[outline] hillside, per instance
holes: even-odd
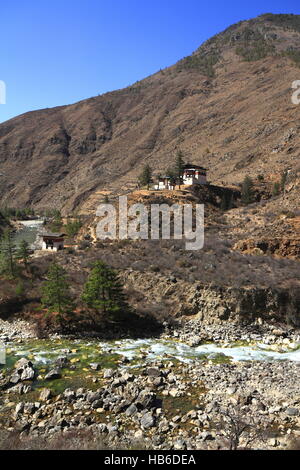
[[[62,208],[65,214],[80,206],[83,212],[92,213],[103,196],[102,189],[116,193],[135,188],[137,176],[145,162],[150,163],[157,173],[162,172],[173,162],[176,150],[181,149],[188,160],[209,167],[209,179],[216,184],[240,182],[246,174],[263,175],[267,179],[276,179],[282,170],[290,169],[295,176],[299,169],[300,129],[299,108],[291,102],[291,83],[300,78],[300,16],[266,14],[256,19],[240,22],[209,40],[190,56],[130,87],[86,100],[72,105],[32,112],[17,117],[0,125],[0,165],[5,177],[0,188],[0,196],[4,205]]]

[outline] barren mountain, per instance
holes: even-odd
[[[247,175],[263,175],[265,179],[275,180],[282,171],[289,169],[294,178],[299,168],[300,130],[299,107],[292,103],[292,82],[300,79],[300,15],[266,15],[236,24],[210,39],[191,55],[171,67],[161,71],[127,88],[96,97],[72,105],[26,113],[0,125],[0,167],[5,176],[1,181],[0,194],[3,204],[19,207],[30,204],[37,207],[59,207],[66,213],[81,205],[82,212],[93,212],[103,196],[103,189],[116,193],[135,187],[137,176],[144,164],[149,162],[157,174],[161,173],[173,162],[176,151],[180,148],[188,161],[206,166],[209,170],[209,179],[214,183],[238,183]]]

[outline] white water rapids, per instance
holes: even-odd
[[[142,339],[140,340],[127,340],[104,342],[92,342],[80,340],[76,340],[72,342],[64,341],[53,342],[49,341],[27,344],[13,345],[12,348],[14,356],[30,356],[33,360],[44,364],[52,361],[56,358],[65,354],[71,357],[82,357],[91,362],[95,362],[102,357],[111,357],[115,355],[123,356],[134,362],[138,366],[142,363],[159,360],[170,360],[175,359],[185,363],[193,361],[210,359],[218,361],[230,360],[233,361],[300,361],[300,349],[292,350],[287,349],[283,352],[271,351],[269,346],[261,344],[242,346],[234,346],[227,347],[214,344],[204,344],[197,347],[192,347],[184,343],[167,339]]]

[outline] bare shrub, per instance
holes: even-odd
[[[229,404],[226,408],[224,407],[220,408],[219,413],[219,421],[216,426],[219,431],[223,433],[225,446],[230,450],[234,450],[251,448],[254,443],[265,441],[267,426],[259,427],[249,412],[245,410],[241,403],[235,405]]]
[[[108,450],[109,448],[100,436],[90,430],[80,430],[75,428],[61,434],[57,434],[51,438],[40,436],[27,436],[22,433],[22,436],[19,432],[3,433],[0,434],[0,450]]]

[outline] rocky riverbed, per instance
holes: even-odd
[[[228,324],[223,326],[203,326],[192,320],[176,329],[167,329],[163,337],[150,340],[126,340],[110,342],[63,338],[53,338],[49,341],[24,338],[16,340],[14,336],[7,341],[7,367],[1,371],[0,419],[2,428],[7,435],[12,432],[20,433],[24,442],[29,439],[63,440],[73,433],[89,432],[89,444],[96,448],[100,441],[111,448],[200,449],[230,448],[233,444],[233,423],[247,426],[239,437],[238,447],[287,449],[293,439],[300,438],[300,405],[299,382],[300,375],[299,332],[268,325],[237,326]],[[247,360],[240,353],[241,349],[254,352]]]
[[[10,341],[16,340],[20,341],[31,338],[34,338],[35,336],[33,325],[23,320],[15,320],[11,322],[5,321],[0,318],[0,341],[3,343],[12,342]]]

